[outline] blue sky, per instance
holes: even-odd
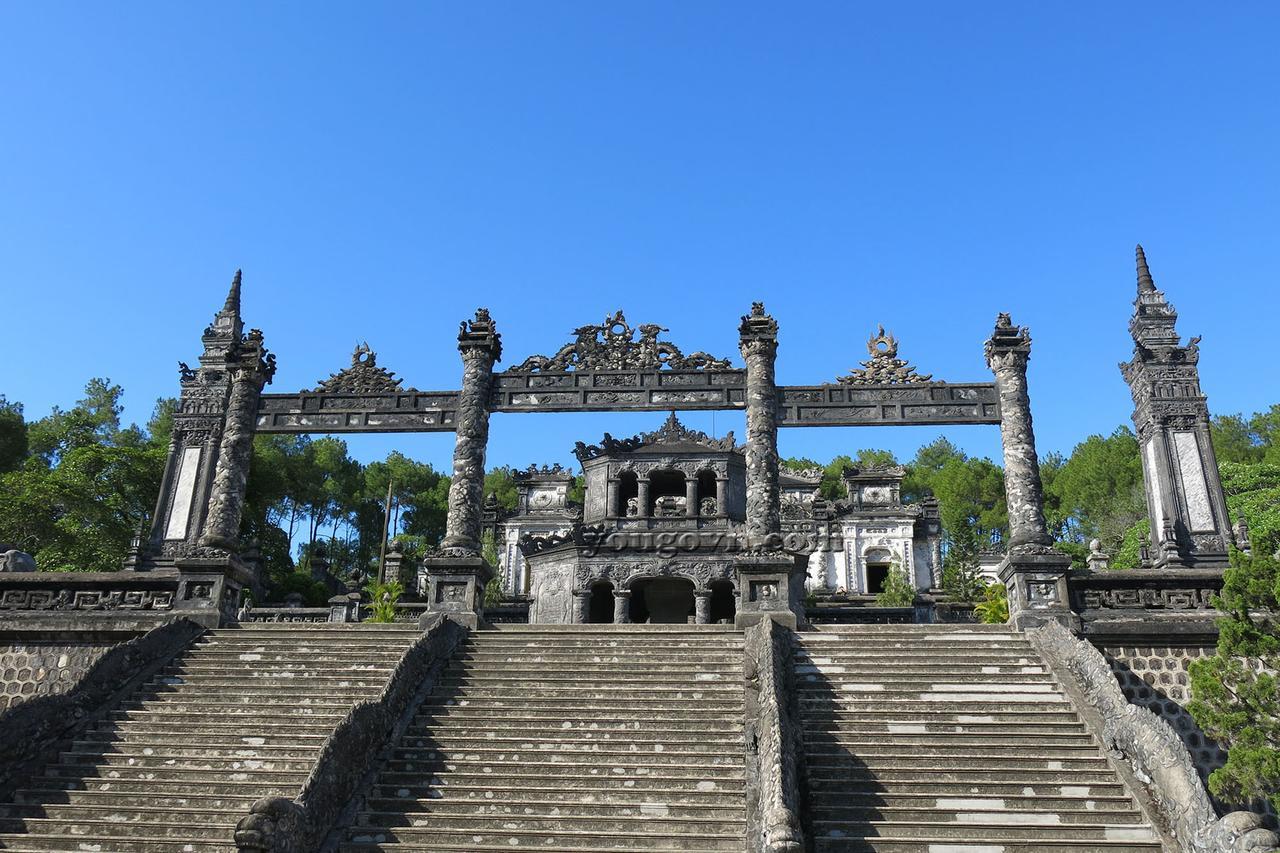
[[[103,375],[125,386],[128,419],[145,420],[156,398],[177,393],[176,361],[191,359],[236,267],[244,267],[246,323],[263,329],[280,365],[273,391],[299,390],[347,364],[354,343],[367,339],[385,364],[418,389],[457,388],[461,369],[454,342],[459,320],[486,304],[500,325],[509,364],[560,347],[572,329],[623,307],[632,323],[661,322],[677,345],[735,359],[737,318],[761,298],[781,324],[778,379],[787,385],[826,382],[856,365],[877,322],[897,332],[904,356],[939,379],[987,381],[981,346],[998,311],[1009,311],[1035,335],[1030,388],[1042,454],[1128,422],[1130,401],[1115,364],[1129,356],[1134,242],[1145,244],[1157,282],[1180,310],[1183,335],[1202,334],[1202,379],[1214,413],[1257,410],[1279,401],[1273,348],[1279,255],[1280,5],[1165,3],[461,3],[451,4],[13,4],[1,6],[0,252],[8,333],[0,338],[0,393],[25,404],[30,418],[73,403],[87,378]],[[495,416],[489,462],[571,461],[572,441],[653,428],[661,415]],[[938,433],[919,428],[783,430],[782,452],[824,459],[870,445],[909,455]],[[355,438],[352,451],[366,460],[396,447],[443,468],[451,457],[451,434]],[[946,433],[970,452],[1000,457],[996,429],[967,426]],[[714,431],[742,430],[741,414],[717,413]],[[711,414],[689,414],[687,422],[711,430]]]

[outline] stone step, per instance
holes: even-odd
[[[224,736],[207,743],[193,743],[194,736],[184,737],[180,743],[169,740],[117,740],[108,742],[79,740],[73,741],[71,750],[61,754],[73,756],[140,756],[182,760],[201,757],[274,760],[281,759],[300,759],[314,762],[323,744],[320,740],[304,745],[283,742],[275,745],[245,742],[265,739],[247,735],[241,737],[238,742],[227,742]]]
[[[933,823],[925,827],[912,822],[870,821],[845,823],[838,827],[828,826],[825,832],[814,832],[815,841],[830,837],[845,838],[875,837],[880,838],[910,838],[925,831],[932,837],[968,842],[997,843],[1005,840],[1022,842],[1043,841],[1055,841],[1063,839],[1147,843],[1159,841],[1151,827],[1092,823],[1082,823],[1067,825],[1013,825],[1002,823]]]
[[[414,830],[424,830],[434,832],[468,830],[479,833],[498,832],[518,826],[516,830],[520,835],[580,831],[585,823],[600,834],[628,834],[658,833],[689,836],[707,834],[742,836],[745,832],[745,816],[731,818],[723,815],[674,817],[662,813],[662,806],[655,804],[648,813],[627,816],[603,809],[596,813],[540,815],[534,814],[511,815],[478,813],[462,814],[436,813],[426,814],[408,813],[403,811],[362,813],[356,826],[351,828],[350,838],[357,841],[362,834],[389,831],[399,833]]]
[[[87,840],[84,835],[59,833],[37,836],[0,834],[0,848],[9,853],[44,853],[49,850],[64,853],[71,851],[94,851],[98,853],[239,853],[234,841],[220,842],[208,842],[138,836]]]
[[[325,692],[357,687],[369,692],[377,692],[386,684],[388,673],[372,673],[361,670],[352,671],[345,674],[317,675],[298,670],[292,671],[282,671],[272,669],[251,674],[221,673],[166,674],[147,682],[147,688],[172,686],[185,688],[196,687],[207,690],[238,691],[254,692],[269,689],[304,690],[310,692]]]
[[[1043,675],[1049,672],[1043,665],[1028,663],[983,663],[958,662],[942,667],[930,664],[906,663],[895,666],[892,671],[895,676],[917,678],[936,678],[939,674],[949,677],[964,676],[968,677],[1022,675]],[[799,681],[828,681],[840,676],[884,676],[885,668],[856,661],[846,663],[816,664],[797,661],[794,668]]]
[[[886,792],[868,789],[860,791],[819,791],[810,796],[810,806],[814,813],[830,817],[879,810],[910,810],[931,809],[949,810],[953,814],[960,811],[982,810],[1033,811],[1079,810],[1087,813],[1100,812],[1132,812],[1137,814],[1134,799],[1122,793],[1105,796],[1041,796],[1013,793],[992,796],[963,792],[949,795],[936,793]]]
[[[738,756],[705,757],[694,767],[677,755],[675,761],[668,761],[660,754],[641,754],[619,753],[588,760],[588,756],[544,756],[534,753],[477,753],[456,757],[437,757],[391,758],[385,765],[387,774],[462,772],[496,773],[506,772],[508,767],[519,767],[522,776],[546,777],[549,773],[557,778],[625,775],[687,778],[685,774],[696,774],[705,779],[741,778],[744,759]]]
[[[240,742],[241,736],[247,734],[243,723],[227,722],[222,718],[212,718],[202,722],[197,730],[193,730],[188,719],[179,720],[115,720],[96,723],[87,730],[85,736],[95,738],[121,738],[126,740],[151,738],[166,739],[179,735],[193,742]],[[268,743],[280,739],[288,742],[307,742],[326,739],[330,729],[320,721],[301,727],[288,721],[288,716],[275,718],[278,722],[264,723],[260,717],[254,723],[251,736],[266,738]]]
[[[270,710],[240,705],[222,705],[216,711],[196,709],[176,709],[160,703],[146,707],[122,707],[105,715],[108,722],[125,728],[136,722],[148,725],[170,724],[185,725],[196,731],[209,724],[265,726],[275,724],[286,724],[290,721],[305,730],[329,727],[344,718],[350,710],[350,706],[278,706]]]
[[[896,775],[881,774],[875,777],[865,775],[859,779],[847,778],[845,785],[827,786],[809,792],[813,802],[845,801],[857,797],[903,796],[936,797],[979,797],[990,798],[1026,796],[1034,798],[1075,798],[1129,797],[1123,785],[1114,777],[1096,783],[1080,783],[1074,776],[1068,781],[1059,773],[1055,779],[1035,782],[1017,777],[991,781],[967,780],[956,782],[929,778],[906,780]]]
[[[974,769],[943,769],[916,766],[892,767],[874,772],[870,770],[856,767],[807,768],[807,778],[812,786],[826,788],[866,782],[887,786],[881,790],[900,790],[898,785],[903,782],[925,782],[929,781],[977,786],[982,783],[987,782],[1033,786],[1040,783],[1074,786],[1105,784],[1116,779],[1110,767],[1103,769],[1080,769],[1069,771],[1011,767]]]
[[[856,754],[819,752],[807,754],[806,768],[820,772],[837,767],[864,767],[872,769],[901,766],[904,762],[920,764],[920,758],[927,758],[927,766],[936,771],[959,770],[970,768],[977,770],[1013,769],[1070,771],[1109,768],[1109,764],[1099,751],[1093,749],[1087,756],[1075,751],[1054,752],[1031,750],[1012,751],[1007,747],[991,747],[985,752],[980,751],[937,753],[923,753],[901,747],[881,752]]]
[[[742,672],[742,654],[669,656],[657,656],[652,660],[640,660],[614,655],[515,655],[476,652],[461,654],[449,666],[456,669],[516,671],[550,669],[597,671],[605,673],[635,671],[648,671],[655,662],[672,670],[691,671],[709,670]]]
[[[502,786],[552,789],[591,786],[596,790],[634,791],[643,781],[659,791],[733,791],[740,797],[744,778],[740,769],[729,768],[717,769],[698,768],[677,772],[677,768],[663,768],[663,773],[653,772],[659,768],[602,766],[598,763],[556,767],[554,773],[520,767],[492,767],[480,763],[456,762],[446,773],[419,767],[411,772],[388,767],[377,779],[382,789],[420,789],[437,786],[446,788],[456,784],[472,787]]]
[[[743,692],[742,684],[720,685],[714,682],[693,684],[655,684],[644,687],[632,684],[608,685],[545,686],[532,682],[523,688],[515,683],[504,685],[461,685],[444,683],[439,686],[439,695],[455,700],[470,699],[497,699],[522,700],[531,703],[546,701],[579,701],[584,700],[658,702],[716,701],[740,703]]]
[[[209,824],[178,823],[158,820],[154,814],[151,821],[119,822],[111,820],[79,818],[72,824],[60,819],[30,818],[21,819],[19,826],[4,827],[10,832],[25,832],[34,837],[53,835],[69,831],[84,843],[93,843],[100,839],[139,838],[150,840],[159,839],[175,839],[185,841],[223,842],[234,839],[234,825],[239,816],[229,816],[219,823]],[[68,849],[77,850],[94,849],[81,846]]]
[[[434,711],[438,708],[457,707],[481,708],[491,710],[501,709],[526,712],[545,711],[557,711],[566,717],[589,716],[597,712],[632,711],[674,712],[681,717],[693,713],[694,718],[721,714],[725,712],[740,713],[743,699],[714,699],[691,695],[686,697],[645,697],[625,698],[606,696],[576,696],[572,694],[558,697],[479,696],[445,697],[433,695],[421,707]],[[697,710],[690,713],[688,705],[696,704]]]
[[[476,730],[464,731],[448,728],[440,731],[406,735],[402,742],[406,747],[450,750],[467,750],[483,748],[547,751],[598,751],[604,748],[620,748],[630,752],[658,751],[672,753],[709,751],[740,754],[743,750],[743,737],[741,732],[710,736],[706,732],[691,733],[686,729],[660,733],[645,728],[641,737],[634,730],[621,732],[602,732],[548,729],[543,731],[513,730],[509,733],[486,733]],[[514,736],[523,731],[523,737]]]
[[[963,678],[943,676],[933,679],[887,677],[883,676],[869,680],[852,677],[835,677],[821,683],[800,679],[796,685],[796,693],[803,698],[838,698],[847,693],[869,692],[911,695],[917,694],[956,693],[967,695],[986,693],[1000,695],[1033,693],[1040,697],[1059,697],[1063,694],[1052,678],[1045,676],[1024,676],[994,680],[987,677]]]
[[[295,784],[300,787],[307,777],[309,769],[298,771],[272,770],[227,770],[215,776],[210,770],[181,767],[164,767],[138,766],[134,767],[106,766],[100,767],[95,764],[55,764],[46,767],[38,780],[77,779],[131,780],[135,781],[158,780],[183,780],[211,785],[223,785],[222,778],[232,782],[252,781],[256,780],[261,784],[274,785]]]
[[[52,822],[75,823],[98,821],[108,821],[115,824],[143,824],[155,821],[158,812],[156,808],[140,804],[127,803],[109,804],[53,804],[40,805],[30,804],[0,806],[0,820],[43,818]],[[241,813],[238,806],[230,808],[204,808],[184,806],[172,806],[164,809],[163,813],[167,819],[197,826],[215,826],[224,828],[235,823],[246,811]]]
[[[353,830],[348,843],[339,848],[344,851],[387,849],[388,845],[402,844],[429,851],[458,850],[476,851],[491,847],[507,850],[519,847],[535,847],[540,850],[605,850],[728,851],[741,851],[745,843],[745,828],[733,836],[700,835],[693,847],[683,833],[672,834],[632,829],[612,833],[595,830],[528,831],[498,827],[486,830],[479,827],[451,829],[424,828],[412,828]]]
[[[920,757],[963,757],[987,754],[993,749],[992,741],[974,740],[946,741],[943,736],[936,736],[927,742],[921,742],[918,736],[892,736],[880,741],[825,739],[816,738],[810,733],[805,733],[806,753],[815,757],[835,756],[858,756],[910,752]],[[1020,738],[1014,742],[996,747],[1002,756],[1042,756],[1051,758],[1089,756],[1099,755],[1098,747],[1091,737],[1086,735],[1074,742],[1053,738],[1037,741]]]
[[[370,798],[366,804],[370,811],[361,815],[360,821],[381,825],[392,825],[385,817],[375,818],[369,816],[380,813],[411,813],[421,816],[467,816],[475,814],[512,818],[535,817],[558,817],[566,819],[597,819],[601,817],[709,817],[737,822],[745,821],[745,803],[725,800],[719,803],[689,802],[682,796],[679,801],[659,797],[643,801],[633,796],[629,799],[591,796],[592,802],[584,802],[581,794],[574,800],[535,800],[527,798],[512,801],[508,797],[453,799]]]
[[[949,804],[934,807],[910,808],[879,806],[851,806],[841,809],[815,808],[810,820],[816,836],[829,836],[836,830],[845,831],[850,825],[863,825],[876,821],[913,824],[935,824],[940,823],[960,825],[975,824],[1009,826],[1048,826],[1084,824],[1114,826],[1133,826],[1145,824],[1145,817],[1135,809],[1102,811],[1083,807],[1086,801],[1077,801],[1075,805],[1054,809],[1008,809],[986,805],[980,800],[974,800],[979,804],[971,808]]]
[[[57,790],[69,793],[78,792],[109,794],[116,793],[127,797],[155,795],[159,796],[192,795],[217,797],[226,796],[250,796],[256,799],[262,796],[293,796],[301,790],[301,784],[294,775],[275,781],[262,780],[256,775],[250,775],[245,778],[218,778],[210,781],[210,774],[204,773],[202,778],[149,778],[141,776],[107,778],[77,776],[73,775],[62,777],[44,775],[30,781],[26,792]]]
[[[916,837],[863,839],[844,838],[836,839],[825,838],[815,840],[814,853],[1158,853],[1164,849],[1159,842],[1141,843],[1126,841],[1114,841],[1056,839],[1049,841],[1038,840],[1027,842],[1003,840],[996,844],[977,842],[958,843],[954,839],[934,837],[922,833]]]
[[[82,752],[71,751],[60,753],[60,761],[71,764],[92,764],[103,770],[121,767],[148,768],[200,769],[218,771],[266,771],[281,772],[296,771],[308,773],[315,762],[316,753],[306,754],[302,757],[218,756],[198,751],[196,755],[151,754],[128,752]]]
[[[871,711],[900,714],[904,711],[925,710],[948,713],[975,714],[1015,710],[1019,713],[1074,712],[1073,707],[1065,696],[1048,693],[1012,693],[944,691],[934,692],[862,692],[846,691],[840,695],[815,696],[798,693],[801,713],[821,713],[825,708],[834,711],[850,710],[862,712]],[[1023,707],[1011,710],[1010,705],[1016,704]]]
[[[801,710],[801,716],[814,720],[825,719],[855,721],[931,722],[972,724],[979,723],[996,724],[1042,722],[1079,722],[1079,717],[1070,703],[1056,703],[1050,708],[1031,706],[1011,709],[1008,705],[995,703],[962,703],[955,708],[941,707],[935,703],[907,702],[888,708],[866,707],[844,708],[831,704],[811,703]]]
[[[551,729],[562,731],[593,731],[608,732],[681,730],[715,734],[743,731],[742,716],[731,711],[702,713],[684,712],[676,716],[661,710],[651,714],[636,713],[622,718],[616,711],[604,711],[598,716],[567,717],[562,709],[519,709],[507,712],[473,706],[443,705],[423,709],[416,717],[415,726],[420,728],[455,727],[460,731],[474,730],[499,732],[511,729],[522,731],[543,731]]]
[[[76,805],[91,808],[111,809],[121,807],[172,810],[192,809],[201,811],[210,810],[245,813],[258,796],[251,791],[239,795],[227,794],[222,795],[189,793],[171,794],[136,792],[132,793],[113,790],[96,791],[57,789],[31,789],[17,792],[14,804],[0,808],[48,808]]]
[[[451,748],[439,747],[419,748],[399,746],[392,750],[390,767],[404,761],[405,766],[436,763],[477,762],[485,764],[517,763],[527,767],[578,765],[588,758],[592,764],[605,764],[613,766],[662,766],[694,764],[704,767],[741,767],[744,761],[744,751],[741,742],[726,748],[714,749],[626,749],[614,744],[584,749],[548,749],[539,744],[527,749],[483,748]]]
[[[315,665],[330,669],[342,669],[346,662],[355,661],[358,666],[393,667],[402,656],[402,650],[360,651],[358,655],[347,655],[340,653],[295,652],[278,649],[250,648],[235,650],[220,648],[191,649],[177,659],[175,666],[212,667],[261,664],[265,666],[285,666],[300,668]]]
[[[644,780],[616,780],[611,784],[609,779],[555,780],[541,784],[523,780],[512,784],[487,776],[462,776],[452,773],[447,780],[432,781],[420,776],[402,785],[387,785],[380,778],[371,791],[370,800],[425,801],[436,803],[481,800],[488,804],[499,802],[525,802],[562,804],[593,803],[615,803],[634,804],[638,802],[669,801],[677,795],[680,802],[690,806],[743,808],[743,801],[740,787],[715,780],[671,780],[667,778]]]
[[[339,702],[323,701],[325,697],[304,696],[292,698],[286,696],[254,697],[254,704],[206,700],[199,696],[173,695],[134,699],[124,704],[120,711],[153,711],[169,714],[189,713],[198,715],[213,714],[254,718],[262,714],[264,705],[274,706],[279,712],[302,717],[314,715],[344,716],[355,702]]]
[[[1065,735],[1088,734],[1083,722],[1073,721],[1052,722],[1048,721],[1017,723],[924,721],[887,719],[846,720],[831,720],[806,727],[806,732],[817,734],[864,734],[868,735],[903,733],[937,735],[963,734],[972,737],[986,739],[994,736],[1020,739],[1024,737],[1061,734]]]
[[[329,735],[311,731],[289,730],[282,726],[273,732],[264,732],[260,726],[254,726],[252,735],[242,726],[224,726],[217,730],[188,731],[186,726],[175,726],[171,728],[131,726],[123,729],[93,727],[72,743],[74,747],[99,748],[109,745],[132,745],[155,748],[180,743],[183,747],[206,748],[220,747],[231,748],[293,748],[318,749]]]
[[[729,689],[741,690],[743,679],[742,671],[670,673],[664,669],[638,674],[613,673],[609,674],[582,673],[570,670],[550,672],[499,673],[475,670],[446,672],[439,682],[442,687],[461,686],[498,686],[516,689],[520,687],[568,689],[619,688],[662,688],[666,686],[690,687],[723,685]]]

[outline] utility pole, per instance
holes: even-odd
[[[385,571],[387,543],[390,526],[390,513],[392,497],[393,479],[389,474],[387,494],[384,504],[384,523],[380,549],[380,556],[378,578],[380,584],[386,584]]]

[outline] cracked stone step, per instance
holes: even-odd
[[[513,802],[508,799],[448,799],[370,798],[367,803],[369,811],[362,814],[359,819],[363,823],[392,825],[385,815],[412,812],[422,816],[465,816],[475,814],[494,816],[581,819],[593,819],[615,817],[657,817],[714,818],[740,824],[745,821],[745,805],[740,802],[704,803],[671,803],[661,799],[645,801],[595,798],[595,802],[540,800],[525,799]]]
[[[144,836],[105,838],[86,838],[80,835],[52,834],[40,836],[2,834],[0,838],[0,848],[9,853],[31,853],[89,851],[96,853],[239,853],[234,842],[209,842],[175,839],[160,839]]]
[[[1108,826],[1125,826],[1142,824],[1144,819],[1141,813],[1131,808],[1104,812],[1094,809],[1083,808],[1081,803],[1050,811],[1046,809],[1006,809],[980,803],[971,810],[956,810],[956,805],[951,804],[929,808],[898,808],[881,806],[851,807],[837,811],[825,809],[818,809],[812,817],[813,830],[820,835],[829,835],[832,830],[862,825],[878,820],[907,824],[929,824],[942,823],[966,826],[971,824],[1011,826],[1050,826],[1084,824]]]
[[[620,749],[616,745],[603,748],[561,751],[536,747],[526,749],[473,748],[469,749],[421,748],[398,747],[392,751],[390,766],[422,764],[472,762],[491,764],[511,762],[531,767],[551,765],[558,766],[577,765],[590,758],[594,763],[623,766],[682,766],[688,763],[698,763],[706,767],[741,767],[745,761],[741,750],[694,750],[668,751],[664,749]]]
[[[445,847],[468,850],[478,850],[490,845],[504,849],[519,847],[535,847],[542,851],[559,848],[569,850],[647,850],[690,851],[689,842],[685,835],[629,830],[614,834],[594,829],[577,832],[567,830],[540,832],[498,828],[489,831],[478,827],[458,829],[430,829],[425,828],[366,828],[353,831],[349,842],[381,845],[401,843],[419,845],[419,849],[435,851]],[[729,837],[699,837],[697,849],[711,851],[742,851],[745,828]],[[347,852],[358,848],[345,844],[341,849]]]
[[[1160,843],[1111,842],[1092,840],[1077,841],[1067,840],[1020,842],[1005,840],[995,843],[971,842],[964,843],[949,839],[922,835],[912,838],[880,839],[816,839],[814,853],[1146,853],[1158,853],[1164,849]]]
[[[1088,812],[1134,811],[1134,800],[1118,786],[1117,794],[1103,796],[1041,796],[1007,793],[991,795],[982,795],[966,791],[949,795],[934,793],[914,793],[899,791],[889,794],[871,790],[842,792],[838,795],[829,791],[817,791],[810,801],[812,809],[828,817],[858,814],[868,810],[917,810],[921,809],[964,810],[976,809],[1018,811],[1082,810]]]
[[[672,793],[678,793],[682,802],[693,804],[741,804],[741,791],[733,779],[723,783],[719,780],[655,778],[630,779],[572,778],[509,781],[484,774],[465,774],[453,773],[448,778],[416,776],[402,784],[392,784],[380,778],[372,790],[372,798],[446,802],[457,798],[518,801],[521,796],[549,802],[578,802],[586,799],[602,802],[630,802],[640,796],[648,801],[669,800]]]
[[[1045,825],[1011,825],[1003,823],[931,823],[926,829],[932,837],[989,843],[1005,840],[1028,842],[1032,841],[1064,839],[1121,842],[1158,842],[1158,838],[1152,829],[1144,826],[1095,824]],[[920,832],[922,827],[914,823],[900,823],[888,821],[872,821],[860,823],[851,822],[838,828],[826,827],[826,832],[815,835],[815,839],[838,837],[860,838],[869,836],[879,838],[910,837]]]

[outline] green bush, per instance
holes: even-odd
[[[295,571],[284,575],[268,592],[267,601],[272,603],[283,602],[286,596],[292,593],[298,593],[302,595],[304,605],[308,607],[322,607],[327,605],[330,596],[328,588],[322,583],[311,578],[309,574]]]
[[[404,592],[404,586],[397,580],[381,583],[373,579],[365,586],[365,592],[369,596],[372,613],[371,623],[390,623],[395,622],[396,606]]]
[[[974,611],[980,622],[986,624],[1002,624],[1007,622],[1009,618],[1007,592],[1003,583],[995,582],[990,584],[985,588],[982,599],[975,606]]]
[[[916,591],[899,562],[894,560],[886,577],[883,589],[876,597],[876,604],[881,607],[905,607],[910,606],[915,602]]]

